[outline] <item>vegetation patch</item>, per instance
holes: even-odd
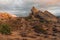
[[[9,25],[5,24],[1,24],[0,27],[0,33],[8,35],[9,34],[11,34],[11,31]]]

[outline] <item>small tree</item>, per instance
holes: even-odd
[[[11,34],[11,32],[10,27],[6,24],[1,24],[0,27],[0,33],[4,34],[8,35],[6,34]]]

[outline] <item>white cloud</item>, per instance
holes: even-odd
[[[12,0],[0,0],[0,4],[8,4],[12,2]]]
[[[48,10],[52,12],[54,12],[54,14],[58,14],[56,10],[58,10],[59,13],[60,7],[60,1],[58,0],[0,0],[0,10],[2,11],[6,10],[4,11],[12,12],[14,14],[21,14],[25,15],[25,12],[27,14],[30,10],[32,6],[34,6],[38,8],[38,9],[42,9],[40,8]],[[56,11],[56,12],[55,13],[55,11]]]

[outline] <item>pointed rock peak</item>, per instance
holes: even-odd
[[[45,10],[44,13],[46,12],[51,13],[49,11]]]
[[[50,15],[53,16],[53,14],[46,10],[45,12],[44,10],[44,13],[49,15],[50,17]]]
[[[37,13],[38,11],[38,9],[33,6],[31,10],[33,14],[34,13]]]
[[[36,9],[33,5],[32,10],[37,10],[37,7]]]
[[[45,14],[51,14],[49,11],[45,10],[44,13]]]

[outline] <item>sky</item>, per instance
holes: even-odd
[[[60,0],[0,0],[0,12],[7,12],[13,14],[19,15],[20,16],[24,16],[29,15],[31,8],[34,6],[39,9],[42,10],[47,10],[53,14],[57,16],[57,15],[60,16]]]

